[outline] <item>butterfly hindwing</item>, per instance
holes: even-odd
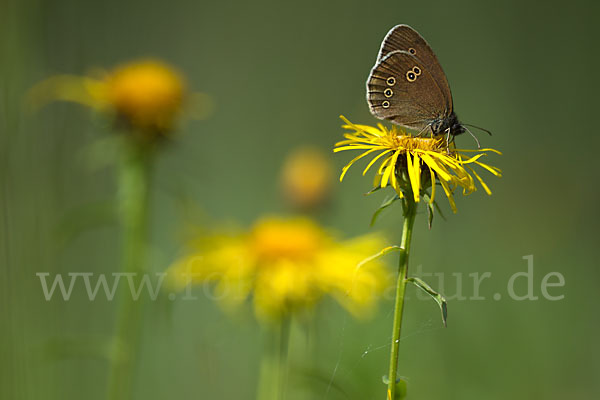
[[[380,51],[377,60],[378,63],[387,55],[392,52],[401,50],[409,53],[421,61],[426,70],[430,73],[440,89],[443,93],[445,100],[449,107],[449,112],[452,112],[452,95],[444,72],[436,56],[426,41],[421,35],[408,25],[397,25],[389,31],[382,43]]]
[[[415,129],[425,129],[431,122],[449,114],[448,105],[443,90],[439,87],[434,78],[428,71],[424,63],[408,52],[402,51],[393,51],[385,55],[372,70],[367,81],[367,98],[372,114],[379,118],[390,120],[400,125]]]

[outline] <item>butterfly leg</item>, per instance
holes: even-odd
[[[428,125],[424,127],[421,131],[417,133],[416,137],[421,137],[423,134],[427,129],[427,128],[431,127]]]

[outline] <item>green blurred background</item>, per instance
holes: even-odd
[[[213,95],[216,107],[210,120],[187,122],[176,142],[163,151],[156,166],[152,219],[152,268],[160,272],[179,254],[181,225],[201,214],[211,221],[235,221],[246,226],[261,214],[286,211],[277,187],[280,166],[290,149],[310,143],[328,152],[341,135],[340,113],[357,123],[375,123],[366,106],[364,83],[386,31],[400,22],[413,26],[430,42],[448,77],[460,119],[493,130],[494,137],[479,135],[483,145],[500,149],[505,155],[488,160],[504,170],[502,179],[485,176],[494,193],[490,198],[481,191],[458,201],[459,213],[453,216],[444,202],[447,220],[437,219],[429,232],[424,214],[418,219],[410,268],[446,274],[445,294],[454,294],[452,272],[465,274],[464,294],[471,295],[469,272],[493,273],[481,286],[482,301],[449,301],[449,328],[443,329],[434,303],[417,299],[410,288],[398,372],[408,378],[410,399],[594,399],[600,397],[600,354],[598,304],[598,176],[597,172],[599,87],[598,2],[366,1],[241,2],[165,1],[0,0],[0,223],[0,399],[103,399],[108,364],[84,344],[112,334],[115,303],[89,300],[80,287],[70,302],[44,300],[36,272],[116,272],[119,261],[119,229],[105,215],[116,188],[112,169],[90,168],[85,150],[108,130],[106,122],[73,104],[53,104],[36,113],[28,112],[22,95],[35,83],[57,73],[83,74],[95,67],[107,67],[138,57],[158,57],[176,66],[187,76],[190,88]],[[260,350],[260,330],[249,308],[235,317],[226,317],[212,301],[173,302],[163,299],[147,306],[136,399],[195,398],[254,399]],[[319,311],[316,364],[308,368],[301,355],[292,353],[292,399],[382,399],[386,390],[380,379],[387,372],[392,302],[387,299],[372,320],[358,322],[327,301]],[[371,183],[356,171],[336,186],[332,203],[320,220],[348,236],[369,232],[369,217],[384,195],[362,196]],[[565,294],[564,300],[514,301],[505,294],[510,275],[527,269],[526,255],[534,255],[534,290],[539,297],[541,280],[548,272],[559,271],[565,276],[565,288],[552,288],[550,294]],[[376,228],[386,230],[391,244],[399,242],[401,215],[399,209],[385,211]],[[331,157],[339,168],[351,158],[343,153]],[[465,134],[457,139],[463,148],[475,145]],[[524,279],[517,286],[518,294],[526,291]],[[389,256],[391,270],[397,257]]]

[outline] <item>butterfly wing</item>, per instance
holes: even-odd
[[[377,62],[380,62],[385,56],[394,51],[402,50],[407,52],[414,56],[422,62],[426,70],[431,74],[443,93],[447,103],[449,104],[449,112],[452,112],[452,97],[448,82],[444,72],[436,56],[426,41],[421,35],[408,25],[397,25],[389,31],[382,43]]]
[[[392,51],[382,58],[378,64],[372,69],[367,82],[367,98],[370,109],[373,115],[381,119],[386,119],[403,126],[414,129],[424,129],[433,121],[446,117],[449,113],[449,106],[443,92],[423,62],[406,51]]]

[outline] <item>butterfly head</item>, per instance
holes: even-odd
[[[444,135],[455,136],[465,132],[465,128],[460,122],[453,111],[449,116],[440,118],[435,120],[431,122],[430,126],[432,131],[434,135]]]

